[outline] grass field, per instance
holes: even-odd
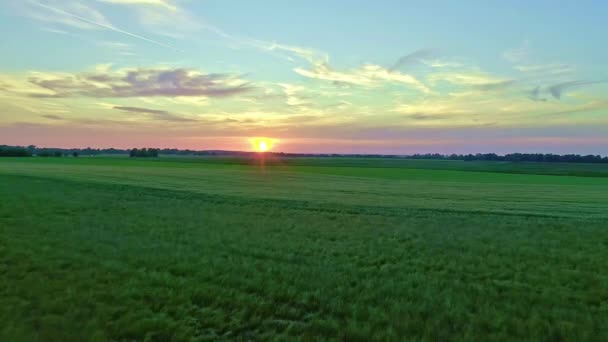
[[[264,169],[249,161],[230,158],[165,158],[142,160],[123,158],[0,158],[0,341],[208,340],[331,339],[352,340],[608,340],[608,165],[467,162],[388,159],[304,159],[268,160]]]

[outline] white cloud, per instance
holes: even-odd
[[[283,88],[283,92],[287,98],[286,104],[290,106],[301,106],[309,104],[300,94],[306,89],[302,86],[290,84],[280,83],[279,85]]]
[[[525,62],[529,59],[530,55],[530,42],[527,40],[525,40],[520,47],[514,48],[508,50],[503,53],[503,57],[508,61],[514,63],[520,63]]]
[[[332,68],[329,64],[329,58],[327,54],[308,48],[278,44],[271,44],[265,48],[271,51],[279,50],[289,53],[306,61],[311,65],[307,68],[301,67],[297,67],[292,70],[305,77],[332,82],[339,84],[346,84],[370,87],[375,87],[379,86],[383,83],[393,83],[404,84],[412,86],[425,93],[430,91],[424,84],[411,75],[389,70],[381,66],[373,64],[367,64],[358,68],[346,71],[339,71]]]
[[[422,63],[430,67],[442,69],[443,68],[456,68],[463,67],[464,65],[460,63],[456,62],[445,61],[436,59],[434,60],[423,60]]]
[[[327,64],[329,61],[328,55],[322,52],[313,49],[302,47],[281,44],[273,43],[269,43],[261,41],[253,41],[254,45],[256,45],[270,51],[283,51],[292,54],[309,62],[310,64],[317,65]]]
[[[472,113],[472,110],[469,108],[464,108],[460,107],[460,104],[453,101],[437,100],[432,101],[425,101],[416,103],[408,104],[400,104],[395,107],[393,111],[400,113],[407,114],[427,114],[431,115],[446,114],[446,113],[453,114],[463,114]]]
[[[367,77],[372,80],[386,81],[389,82],[406,84],[415,87],[421,91],[427,93],[431,90],[421,82],[411,75],[393,71],[392,73],[385,68],[377,65],[369,64],[362,67],[362,71],[361,74]]]
[[[161,8],[145,7],[137,7],[135,10],[140,24],[158,34],[177,39],[183,39],[187,37],[187,33],[203,29],[214,31],[214,28],[204,25],[201,21],[194,18],[187,12],[178,8],[174,11],[167,11]]]
[[[475,71],[462,71],[460,72],[446,72],[436,73],[429,75],[428,79],[431,83],[435,83],[443,81],[458,85],[471,86],[480,86],[490,84],[494,84],[507,81],[509,80],[491,75],[483,72]]]
[[[531,64],[517,65],[513,68],[521,72],[528,73],[541,73],[552,74],[552,75],[569,73],[574,71],[573,67],[569,65],[558,63],[552,63],[548,64]]]

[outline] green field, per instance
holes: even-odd
[[[329,339],[350,340],[608,340],[608,165],[474,162],[347,158],[308,158],[268,160],[262,169],[257,162],[233,158],[183,158],[136,159],[106,158],[0,158],[0,341],[210,340]]]

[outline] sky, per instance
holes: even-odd
[[[276,151],[323,153],[499,153],[524,152],[596,154],[608,155],[608,29],[608,1],[520,1],[266,0],[0,0],[0,144],[54,147],[147,147],[203,149],[249,150],[255,137],[268,137]]]

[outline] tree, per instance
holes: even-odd
[[[36,150],[37,149],[35,145],[29,145],[27,148],[28,151],[30,155],[31,155],[35,154]]]
[[[145,148],[139,149],[135,148],[129,151],[130,158],[131,157],[154,157],[154,158],[158,157],[160,150],[161,149],[149,148]]]

